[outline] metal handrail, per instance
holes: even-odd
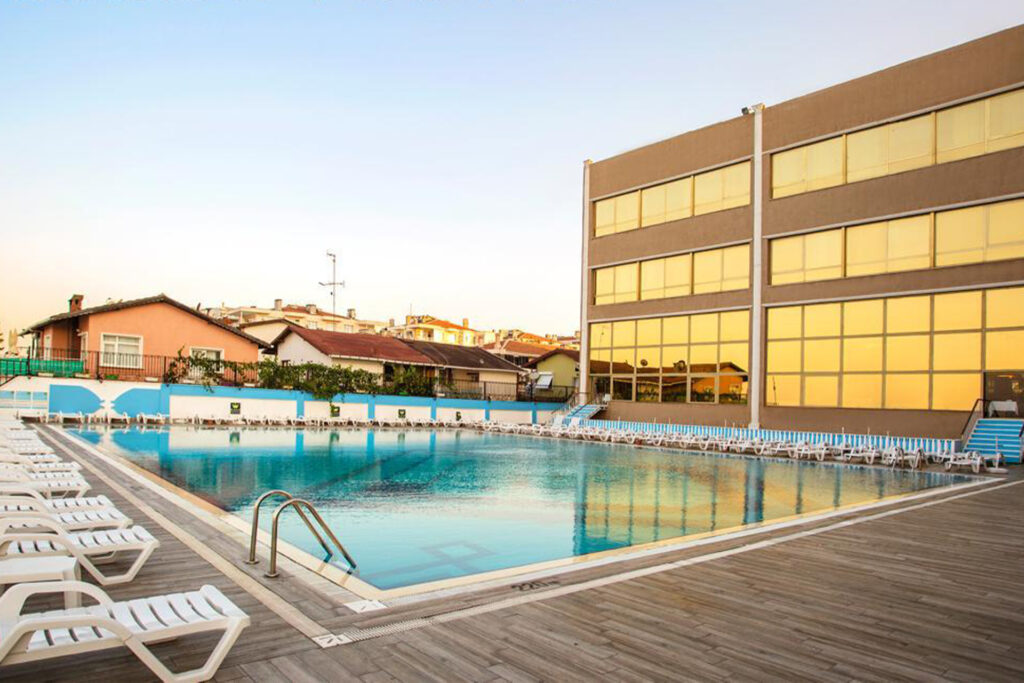
[[[272,550],[271,571],[276,577],[276,552],[278,519],[281,511],[292,501],[299,501],[304,504],[314,517],[322,529],[341,551],[351,566],[355,568],[355,563],[316,510],[309,502],[302,499],[298,499],[288,492],[283,490],[271,490],[260,496],[254,504],[249,553],[248,557],[244,562],[251,565],[257,564],[256,548],[258,538],[260,509],[264,501],[274,496],[286,497],[286,501],[275,509],[273,521],[271,544]],[[295,505],[295,510],[310,531],[316,538],[328,557],[333,557],[334,553],[299,505]]]
[[[961,432],[961,441],[965,448],[968,436],[975,423],[984,416],[985,408],[988,401],[983,398],[977,398],[972,408]],[[976,415],[979,403],[981,404],[981,411],[980,415]]]
[[[264,575],[268,578],[274,578],[278,576],[277,567],[278,526],[281,513],[289,507],[293,507],[305,519],[301,509],[303,506],[312,515],[322,529],[341,552],[345,559],[352,568],[356,568],[355,562],[331,530],[313,505],[308,500],[292,497],[280,505],[274,512],[272,525],[270,561],[269,571]],[[329,557],[334,554],[322,543],[327,551]]]

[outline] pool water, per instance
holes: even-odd
[[[638,448],[626,445],[581,442],[465,431],[381,430],[296,431],[277,429],[211,429],[172,427],[157,429],[74,429],[74,433],[250,521],[253,501],[266,490],[283,489],[313,502],[358,564],[355,575],[378,588],[387,589],[615,549],[873,501],[889,496],[967,481],[962,476]],[[286,513],[281,519],[281,538],[321,559],[324,552],[296,515]],[[260,525],[269,526],[271,504],[267,504]],[[340,557],[331,560],[347,570]]]

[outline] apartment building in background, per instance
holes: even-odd
[[[308,329],[332,331],[347,333],[362,333],[377,334],[388,325],[383,322],[357,319],[355,308],[348,308],[344,315],[325,311],[314,304],[284,304],[283,299],[275,299],[272,307],[266,308],[254,305],[246,306],[228,306],[223,304],[219,307],[205,309],[210,316],[219,319],[269,343],[290,325],[297,325]]]
[[[957,436],[978,398],[1013,400],[1024,410],[1024,25],[771,106],[750,105],[739,116],[597,162],[585,162],[581,321],[581,387],[592,397],[610,395],[607,417],[684,423]]]

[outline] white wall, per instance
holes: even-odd
[[[279,344],[277,355],[279,362],[287,361],[293,364],[300,364],[310,362],[330,365],[331,361],[330,357],[318,350],[297,334],[291,333]]]
[[[222,397],[216,396],[172,396],[170,398],[170,413],[175,418],[187,416],[212,417],[231,417],[230,404],[235,401],[240,404],[240,415],[244,417],[260,417],[289,418],[297,416],[296,403],[290,400]]]

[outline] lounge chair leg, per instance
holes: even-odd
[[[162,681],[166,683],[197,683],[211,679],[236,641],[245,626],[241,624],[234,624],[225,631],[202,667],[179,673],[171,672],[153,653],[146,645],[133,637],[126,640],[125,645]]]

